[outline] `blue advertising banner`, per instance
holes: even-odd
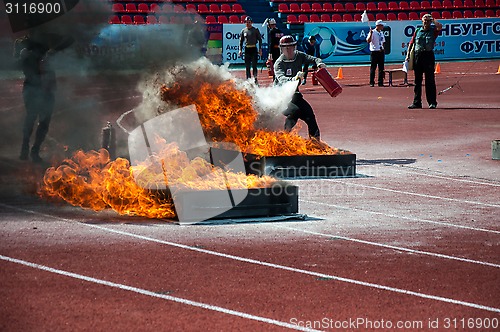
[[[500,58],[500,18],[477,18],[479,19],[439,20],[443,25],[443,29],[436,41],[435,50],[436,60],[455,60]],[[315,35],[319,43],[320,55],[327,64],[360,64],[369,63],[369,51],[366,39],[370,26],[374,29],[374,22],[338,22],[334,23],[304,23],[304,37]],[[416,28],[421,25],[421,21],[390,21],[385,23],[384,32],[386,39],[385,49],[386,53],[386,62],[402,62],[405,57],[408,44]]]

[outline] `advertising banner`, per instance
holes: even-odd
[[[244,51],[241,57],[238,55],[240,36],[241,30],[247,26],[244,24],[223,24],[223,39],[224,45],[222,57],[222,62],[224,63],[228,62],[231,64],[244,64]],[[253,26],[259,30],[262,36],[262,47],[263,51],[262,58],[265,59],[267,58],[267,49],[268,43],[267,30],[267,26],[262,26],[262,23],[254,23]],[[261,60],[259,57],[259,63]]]

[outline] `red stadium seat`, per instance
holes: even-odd
[[[454,8],[460,9],[464,7],[462,1],[460,0],[453,0],[453,4]]]
[[[361,2],[357,2],[355,6],[355,9],[358,11],[362,11],[366,10],[366,8],[365,3]]]
[[[368,17],[370,21],[374,21],[375,19],[375,15],[371,13],[367,13]],[[355,21],[357,20],[355,16]],[[358,21],[359,21],[362,19],[360,18]],[[361,14],[357,14],[360,15],[361,17]]]
[[[495,4],[495,0],[486,0],[485,2],[485,6],[488,7],[493,7],[498,6]],[[500,7],[500,3],[498,4]]]
[[[211,15],[207,15],[205,19],[205,23],[208,24],[213,24],[217,23],[217,20],[215,16]]]
[[[410,9],[413,10],[420,10],[421,6],[420,8],[420,3],[416,1],[411,1],[410,4]]]
[[[223,13],[227,14],[232,13],[232,9],[231,5],[230,5],[226,3],[222,3],[220,7],[221,13]]]
[[[362,19],[361,13],[355,13],[353,16],[353,21],[361,21]],[[374,18],[369,18],[370,21],[374,21]]]
[[[145,13],[145,14],[149,12],[149,8],[147,4],[145,3],[139,3],[137,7],[137,11],[141,13]]]
[[[466,8],[470,9],[474,9],[475,7],[473,0],[464,0],[463,3],[463,7]]]
[[[431,9],[431,4],[430,2],[425,0],[426,1],[421,1],[420,5],[421,9],[426,10]]]
[[[376,11],[378,10],[377,5],[375,2],[370,2],[366,3],[366,10],[369,11]]]
[[[395,2],[389,2],[388,4],[385,2],[379,2],[377,7],[379,11],[397,10],[399,9],[397,3]],[[392,8],[391,9],[391,4],[394,7]]]
[[[442,5],[440,1],[438,0],[432,0],[431,7],[434,9],[441,9],[442,7]]]
[[[450,9],[453,8],[453,4],[451,0],[443,0],[442,4],[442,8],[446,9]]]
[[[320,18],[321,22],[331,22],[331,18],[330,15],[325,13],[326,14],[321,14]]]
[[[345,10],[344,5],[341,3],[338,2],[334,3],[333,7],[335,12],[344,12]]]
[[[449,11],[442,11],[442,14],[441,12],[442,19],[452,19],[452,13]]]
[[[119,15],[113,15],[108,19],[108,23],[111,24],[120,24],[121,22],[119,17],[117,16]]]
[[[475,10],[474,13],[474,17],[477,18],[484,18],[485,16],[485,14],[483,10]]]
[[[312,2],[311,7],[312,12],[319,13],[324,11],[322,5],[319,3],[313,3]]]
[[[397,17],[395,13],[391,12],[389,13],[387,13],[387,21],[393,21],[397,20]]]
[[[352,15],[350,14],[343,14],[342,18],[344,22],[352,22],[354,20]]]
[[[236,15],[230,15],[229,18],[229,23],[233,24],[237,24],[240,23],[240,18]]]
[[[302,3],[300,6],[301,13],[302,12],[307,13],[312,12],[312,11],[311,7],[309,3]]]
[[[473,14],[472,10],[464,10],[463,13],[463,17],[466,18],[474,18],[474,12]]]
[[[486,6],[483,0],[475,0],[474,3],[476,8],[482,8],[486,7]]]
[[[137,8],[135,4],[133,3],[127,3],[125,7],[125,11],[129,13],[135,13],[137,12]]]
[[[219,5],[213,3],[209,5],[209,9],[212,14],[220,14],[221,12]]]
[[[329,2],[325,2],[322,7],[324,12],[329,13],[334,12],[334,8],[332,4]]]
[[[441,15],[440,12],[436,11],[432,11],[431,14],[431,16],[435,19],[441,19]]]
[[[375,20],[380,20],[384,21],[387,20],[386,17],[387,16],[383,13],[377,13],[375,17]]]
[[[309,17],[309,21],[312,22],[321,22],[321,20],[318,14],[311,14]]]
[[[333,14],[332,15],[332,22],[342,22],[342,16],[340,14],[336,13],[335,13]]]
[[[463,15],[461,11],[457,10],[453,11],[452,15],[454,19],[463,18]]]
[[[399,4],[399,9],[403,11],[409,11],[410,9],[409,3],[406,1],[401,1]]]
[[[420,13],[420,20],[424,17],[422,16],[429,14],[427,11],[423,11],[421,12]]]
[[[495,17],[495,13],[493,9],[486,9],[485,12],[485,16],[488,17]]]
[[[398,13],[398,20],[402,21],[403,20],[408,20],[408,16],[406,12],[402,12]]]
[[[228,17],[224,15],[218,15],[217,20],[218,23],[221,24],[228,24],[229,22]]]
[[[132,18],[128,15],[122,15],[121,19],[121,23],[124,24],[133,24],[133,22]]]
[[[157,24],[159,23],[156,17],[157,16],[152,15],[148,15],[146,19],[146,23],[149,24]]]
[[[116,3],[112,5],[112,10],[113,12],[118,13],[125,12],[125,9],[123,5],[119,3]]]
[[[155,13],[159,12],[161,11],[161,7],[157,4],[153,3],[155,4],[151,4],[150,8],[150,12]]]
[[[202,4],[198,4],[198,13],[203,14],[209,14],[210,12],[209,8],[208,7],[205,3],[200,3]],[[213,17],[214,19],[215,21],[215,16]]]
[[[293,14],[289,14],[291,15],[287,15],[287,23],[290,24],[295,24],[299,23],[297,16]]]
[[[392,11],[396,10],[400,10],[399,9],[398,3],[394,1],[391,1],[387,4],[387,8]]]
[[[299,23],[308,23],[309,21],[309,16],[305,14],[300,14],[299,16],[298,14],[298,19]]]
[[[295,3],[291,3],[289,7],[290,8],[290,12],[293,13],[300,13],[301,11],[299,4]]]
[[[346,12],[355,12],[356,10],[355,5],[353,3],[349,2],[347,2],[346,4],[345,2],[344,8]]]
[[[144,24],[146,23],[144,17],[141,15],[134,15],[133,22],[134,20],[134,24]]]
[[[289,13],[290,11],[287,4],[285,3],[280,3],[278,6],[278,12],[283,13]]]
[[[418,14],[419,13],[414,12],[410,12],[408,16],[408,19],[411,20],[420,20],[420,18]]]

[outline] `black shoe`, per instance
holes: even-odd
[[[422,105],[420,104],[416,104],[412,103],[412,104],[408,106],[408,109],[421,109],[422,107]]]
[[[382,84],[378,84],[379,87],[383,87],[385,85]]]
[[[431,104],[429,105],[429,109],[436,109],[437,107],[437,103],[435,104]]]
[[[370,87],[374,87],[374,83],[370,83]]]
[[[31,160],[35,163],[42,163],[43,161],[43,159],[39,156],[38,152],[33,152],[32,150],[30,154]]]

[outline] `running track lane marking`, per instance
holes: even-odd
[[[247,263],[263,266],[319,277],[377,289],[384,290],[405,295],[409,295],[422,298],[469,307],[482,310],[500,313],[500,308],[491,307],[474,303],[468,302],[437,296],[377,284],[348,278],[311,271],[270,263],[249,258],[232,255],[172,242],[157,239],[128,232],[108,228],[97,225],[80,222],[74,219],[70,219],[16,207],[1,203],[0,205],[13,209],[33,214],[52,218],[71,223],[77,222],[79,224],[113,233],[148,241],[167,245],[179,248],[203,253]]]
[[[374,242],[330,234],[305,230],[303,229],[285,226],[275,226],[275,227],[292,230],[299,232],[309,233],[309,234],[338,239],[374,246],[375,246],[401,251],[417,254],[432,256],[447,259],[454,260],[471,263],[500,268],[500,265],[488,262],[479,261],[470,259],[452,256],[447,255],[443,254],[424,251],[411,249],[410,248],[400,247]]]
[[[476,205],[481,205],[491,207],[495,207],[500,208],[500,205],[496,204],[483,203],[481,202],[465,200],[451,198],[432,195],[422,194],[411,192],[392,189],[366,185],[360,184],[351,183],[343,182],[337,180],[331,179],[324,179],[331,182],[341,183],[347,185],[362,187],[366,188],[392,192],[397,193],[416,196],[421,197],[438,199],[457,202],[462,203],[466,203]]]
[[[470,230],[479,231],[497,234],[500,234],[500,231],[493,230],[460,225],[443,222],[435,221],[424,219],[403,216],[391,214],[380,212],[366,210],[358,208],[344,206],[327,203],[312,201],[305,200],[301,198],[299,201],[311,204],[323,205],[340,209],[347,210],[357,211],[362,212],[394,218],[399,219],[403,219],[420,222],[436,224],[451,227],[461,228]]]
[[[179,303],[186,305],[202,308],[248,319],[297,330],[302,331],[318,331],[297,325],[267,318],[253,315],[217,306],[189,300],[177,297],[161,294],[135,287],[116,283],[70,272],[53,268],[47,266],[34,263],[2,255],[0,255],[0,259],[10,262],[19,264],[33,268],[85,281],[136,293]]]

